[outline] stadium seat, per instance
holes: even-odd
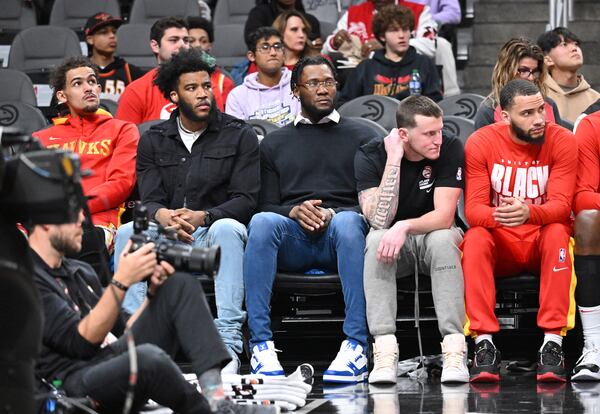
[[[280,127],[276,124],[270,122],[266,120],[258,119],[250,119],[245,121],[252,126],[258,137],[260,142],[265,136],[271,132],[278,130]]]
[[[335,30],[337,25],[335,23],[324,21],[320,21],[320,28],[321,38],[324,42],[328,36],[332,34]]]
[[[223,24],[239,24],[244,25],[250,11],[255,5],[255,1],[251,0],[219,0],[216,5],[213,20],[214,27]]]
[[[334,29],[337,22],[343,13],[343,9],[340,14],[338,11],[338,4],[337,0],[321,1],[315,1],[303,0],[303,3],[306,13],[311,14],[318,18],[321,25],[321,32],[324,41],[326,35],[323,30],[323,23],[334,23]]]
[[[100,99],[100,107],[105,110],[109,112],[110,112],[110,114],[114,116],[116,114],[117,106],[118,106],[117,102],[116,102],[111,99]]]
[[[396,112],[400,102],[392,97],[377,95],[365,95],[354,99],[343,104],[339,109],[339,113],[343,116],[367,118],[377,123],[388,131],[396,127]]]
[[[179,16],[184,17],[200,15],[200,8],[196,0],[170,0],[166,2],[163,0],[135,0],[132,7],[129,18],[129,23],[142,23],[151,25],[157,20],[169,16]]]
[[[38,105],[33,85],[30,79],[27,75],[20,71],[12,69],[0,69],[0,91],[2,91],[2,99],[9,101],[19,101],[34,106]]]
[[[32,7],[28,7],[24,1],[20,0],[0,0],[0,9],[2,12],[0,15],[0,27],[2,32],[11,32],[13,35],[21,30],[37,25],[35,11]]]
[[[154,125],[158,124],[165,121],[166,120],[157,119],[159,120],[153,120],[147,121],[137,125],[140,136],[141,136]]]
[[[470,119],[464,118],[459,116],[447,115],[443,115],[443,121],[444,125],[443,129],[458,137],[462,141],[464,146],[469,136],[475,131],[474,121]]]
[[[128,62],[137,66],[143,69],[149,69],[157,66],[157,61],[150,47],[150,24],[124,24],[118,28],[117,35],[119,40],[117,46],[116,54],[124,59]]]
[[[216,60],[218,65],[228,70],[241,60],[246,58],[247,47],[244,40],[244,24],[223,24],[215,26],[215,32],[214,41],[212,49],[212,53]]]
[[[438,103],[442,109],[444,115],[451,115],[458,116],[470,119],[474,119],[480,105],[485,98],[481,95],[470,93],[463,94],[447,97]]]
[[[34,106],[20,101],[0,101],[0,127],[12,127],[22,130],[26,135],[42,129],[48,126],[48,122],[40,110]]]
[[[49,24],[55,26],[59,26],[71,28],[83,36],[83,30],[86,22],[89,17],[99,12],[104,12],[116,17],[120,17],[120,7],[117,0],[106,0],[102,1],[92,0],[55,0],[51,10]]]
[[[373,130],[376,135],[373,137],[378,136],[385,136],[389,133],[388,132],[387,130],[377,123],[371,120],[366,118],[356,117],[350,117],[350,119],[352,119],[364,125],[369,127]]]
[[[47,75],[56,65],[61,63],[65,57],[77,56],[81,54],[80,44],[76,33],[72,30],[64,27],[50,26],[36,26],[24,30],[17,34],[11,46],[9,57],[8,67],[25,72],[31,77],[38,73],[43,75],[47,84]],[[33,82],[36,83],[36,79],[32,78]]]

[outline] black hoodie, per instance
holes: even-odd
[[[101,98],[107,98],[117,101],[127,85],[128,85],[134,80],[144,75],[145,71],[138,67],[127,62],[121,57],[115,56],[114,61],[105,67],[100,69],[99,74],[99,82],[102,87],[102,94]]]
[[[432,60],[426,56],[418,54],[411,45],[404,57],[398,62],[393,62],[385,57],[385,49],[377,50],[371,59],[365,59],[357,66],[345,84],[343,90],[339,93],[337,104],[340,105],[357,97],[365,95],[385,95],[401,100],[409,96],[409,83],[413,69],[418,69],[420,74],[422,94],[436,101],[442,100],[440,77]]]

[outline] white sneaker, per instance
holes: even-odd
[[[376,336],[373,346],[374,367],[369,376],[369,383],[374,384],[380,384],[384,383],[393,384],[397,383],[398,357],[399,351],[395,335],[384,335]]]
[[[443,358],[443,365],[441,377],[441,383],[454,382],[458,382],[465,383],[469,382],[469,372],[467,366],[467,347],[464,335],[458,333],[456,334],[450,334],[445,336],[441,345]]]
[[[240,360],[238,356],[234,351],[230,350],[229,349],[229,353],[232,359],[226,366],[221,369],[221,374],[224,375],[235,375],[239,374],[239,372],[241,364]]]
[[[285,377],[284,371],[278,360],[276,353],[281,351],[275,349],[273,341],[265,341],[259,343],[252,348],[252,357],[250,362],[251,374],[258,375],[262,375],[272,377]]]
[[[584,346],[583,353],[576,363],[571,380],[572,381],[600,381],[600,350],[593,344],[588,346]]]
[[[341,345],[340,350],[337,355],[323,375],[323,382],[353,383],[363,381],[367,378],[368,372],[368,360],[365,352],[362,346],[357,342],[353,340],[344,340]]]

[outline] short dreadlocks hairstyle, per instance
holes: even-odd
[[[292,71],[290,83],[291,90],[294,91],[297,86],[303,71],[306,66],[317,65],[327,65],[332,72],[333,76],[337,81],[337,74],[336,70],[331,61],[321,56],[310,56],[308,57],[304,57],[297,62]]]
[[[203,52],[195,48],[191,48],[186,50],[181,50],[176,54],[172,56],[170,60],[160,65],[154,79],[154,83],[159,89],[165,98],[170,101],[170,93],[177,90],[179,79],[182,74],[204,71],[210,75],[214,70],[203,60]]]
[[[55,94],[58,91],[65,89],[66,85],[66,75],[68,71],[82,67],[90,67],[94,72],[97,78],[99,75],[99,69],[97,65],[91,62],[91,61],[88,57],[80,56],[68,57],[57,67],[53,70],[50,76],[49,83]]]

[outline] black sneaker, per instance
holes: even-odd
[[[483,340],[476,345],[474,355],[473,364],[470,370],[470,382],[499,382],[500,378],[500,369],[501,355],[492,342],[488,340]]]
[[[546,382],[566,382],[566,375],[564,358],[564,354],[561,346],[553,341],[548,341],[538,353],[537,374],[537,381]]]
[[[269,406],[255,405],[237,404],[229,399],[225,399],[220,401],[216,410],[214,414],[280,414],[280,410],[278,406],[273,405]]]

